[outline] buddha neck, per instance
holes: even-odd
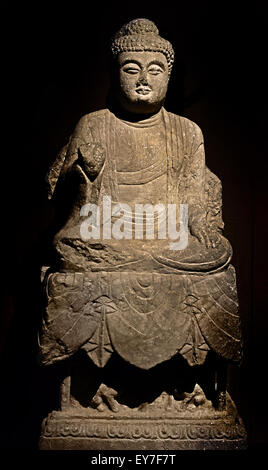
[[[157,113],[141,118],[143,119],[132,120],[130,121],[126,119],[123,119],[119,117],[120,121],[132,127],[141,128],[145,128],[154,126],[160,123],[162,119],[162,107]]]
[[[162,117],[163,107],[161,107],[158,111],[154,113],[142,114],[131,113],[126,110],[115,100],[109,99],[107,102],[108,108],[114,115],[117,119],[126,124],[130,126],[138,128],[149,127],[153,126],[157,124],[161,121]]]

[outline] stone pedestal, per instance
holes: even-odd
[[[122,406],[118,413],[105,412],[101,413],[97,410],[74,407],[65,411],[53,412],[43,421],[40,443],[40,450],[190,450],[241,450],[246,448],[246,432],[243,424],[238,415],[236,407],[227,393],[227,405],[225,411],[217,411],[207,405],[205,408],[197,407],[179,411],[175,408],[176,402],[163,394],[159,401],[169,401],[168,406],[164,411],[158,403],[158,407],[150,405],[143,410],[134,409],[130,411],[127,407]]]

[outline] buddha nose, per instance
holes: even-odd
[[[138,84],[141,85],[148,85],[148,80],[147,76],[146,71],[141,71],[138,81]]]

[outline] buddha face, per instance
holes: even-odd
[[[119,100],[124,109],[130,112],[144,114],[157,112],[161,107],[164,101],[166,95],[169,79],[167,58],[160,52],[145,52],[126,52],[120,53],[118,57],[120,86],[119,93]]]

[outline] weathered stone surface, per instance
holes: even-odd
[[[236,293],[233,289],[235,281],[233,269],[230,265],[227,269],[209,276],[151,274],[131,272],[127,273],[50,273],[46,281],[47,303],[41,339],[41,351],[43,363],[48,364],[71,356],[80,348],[84,349],[97,366],[104,367],[114,350],[125,360],[138,367],[148,369],[163,361],[168,360],[178,352],[183,355],[190,365],[199,365],[203,363],[209,350],[214,350],[223,357],[230,360],[239,361],[241,352],[240,335],[240,323]]]
[[[44,423],[40,444],[41,448],[108,449],[191,449],[243,448],[245,444],[245,431],[229,395],[226,403],[226,366],[228,361],[240,363],[241,357],[241,334],[236,285],[235,270],[231,264],[232,248],[223,233],[221,182],[206,166],[203,136],[199,127],[188,119],[168,112],[163,107],[174,57],[172,45],[160,36],[155,25],[150,20],[140,19],[126,24],[113,39],[111,48],[114,59],[111,72],[112,92],[108,108],[82,117],[66,145],[59,154],[48,175],[49,198],[54,200],[59,210],[60,228],[54,239],[55,265],[43,271],[44,311],[40,339],[40,360],[45,366],[61,360],[65,376],[61,389],[61,411],[52,413]]]
[[[170,449],[177,450],[223,450],[233,450],[246,448],[246,434],[245,429],[229,396],[225,412],[217,412],[208,406],[201,410],[193,408],[179,411],[174,407],[174,403],[169,404],[169,409],[164,409],[165,416],[163,416],[163,409],[158,403],[158,408],[142,411],[134,410],[130,413],[122,412],[112,416],[106,415],[101,418],[88,411],[81,411],[74,408],[68,412],[53,412],[43,423],[43,431],[40,445],[42,449],[83,449],[114,450],[118,449],[149,450],[166,450]]]

